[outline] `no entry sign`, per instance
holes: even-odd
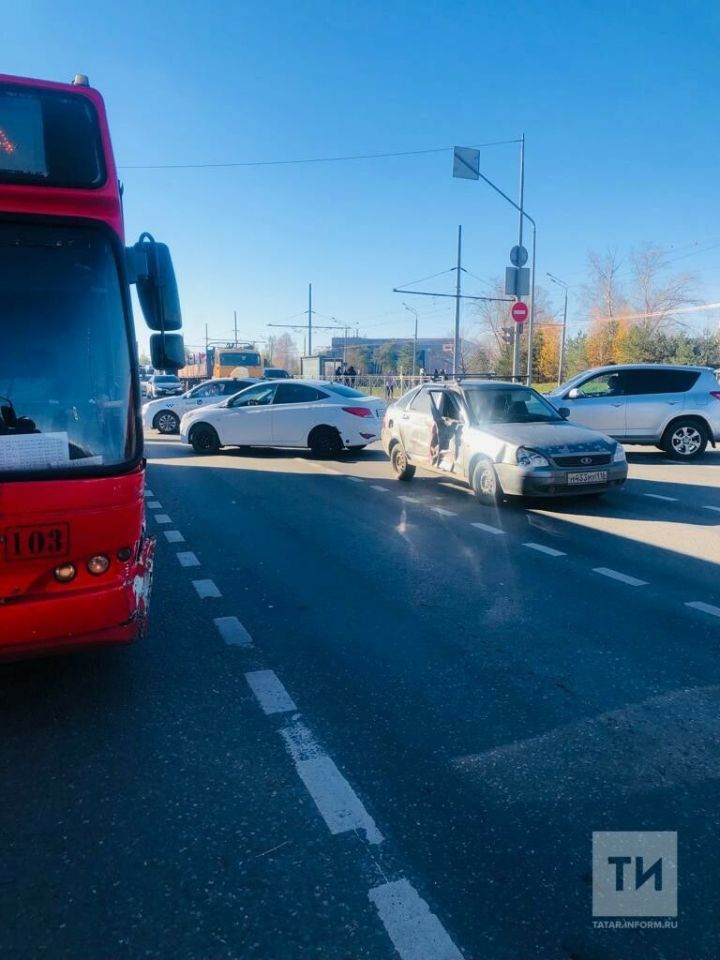
[[[512,305],[511,313],[513,320],[517,323],[521,323],[526,321],[528,317],[528,306],[523,302],[517,302]]]

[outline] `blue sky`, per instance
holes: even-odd
[[[616,247],[622,252],[647,240],[672,246],[678,270],[695,270],[705,302],[720,301],[717,169],[720,147],[718,114],[720,7],[709,3],[529,2],[394,0],[291,2],[65,2],[58,0],[6,0],[3,12],[3,72],[61,80],[83,71],[106,98],[124,193],[128,241],[147,229],[171,246],[179,280],[188,343],[201,342],[206,321],[216,336],[229,334],[236,309],[242,337],[267,337],[269,322],[283,323],[306,308],[307,283],[312,280],[316,310],[371,335],[408,336],[413,322],[391,287],[453,266],[457,224],[464,224],[465,248],[468,293],[484,293],[483,281],[501,275],[518,232],[514,211],[481,183],[452,179],[450,153],[357,162],[199,170],[137,170],[134,165],[290,159],[411,150],[512,139],[524,132],[527,139],[526,207],[538,222],[538,277],[549,271],[577,285],[584,279],[587,250]],[[517,146],[484,148],[481,169],[508,193],[517,193]],[[452,302],[415,297],[422,335],[443,335],[451,329]],[[571,318],[583,320],[578,294],[571,299]],[[452,274],[433,281],[436,289],[451,289]],[[717,323],[718,313],[698,314],[697,324]]]

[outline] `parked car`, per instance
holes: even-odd
[[[268,446],[309,448],[318,456],[336,456],[344,449],[359,450],[379,438],[385,403],[341,384],[310,380],[263,381],[218,405],[186,414],[181,420],[180,435],[182,440],[191,444],[196,452],[204,454],[216,453],[223,446]]]
[[[150,376],[147,382],[146,395],[151,398],[179,395],[183,393],[183,388],[179,379],[176,375],[168,374],[155,374]]]
[[[144,404],[142,408],[143,425],[145,429],[155,429],[164,434],[174,434],[179,432],[181,418],[186,413],[197,408],[218,403],[260,381],[256,378],[237,379],[233,378],[218,378],[206,381],[177,397],[156,399]]]
[[[280,368],[266,367],[263,372],[264,379],[288,379],[291,375],[287,370]]]
[[[626,482],[627,465],[623,447],[610,437],[566,421],[567,410],[558,411],[536,391],[523,385],[469,379],[450,383],[426,384],[411,391],[387,408],[381,438],[398,480],[411,480],[418,466],[468,483],[481,503],[496,504],[506,495],[558,497],[581,494],[601,494]]]
[[[594,368],[576,376],[548,394],[548,398],[553,404],[568,407],[572,421],[603,432],[624,443],[654,445],[674,458],[689,460],[702,454],[709,442],[715,445],[720,438],[720,386],[713,369],[696,366],[634,364]]]

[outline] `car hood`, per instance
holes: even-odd
[[[568,421],[562,421],[545,424],[538,423],[496,424],[486,427],[484,432],[492,435],[503,441],[509,446],[517,447],[524,446],[552,456],[594,452],[613,452],[617,443],[605,435]]]

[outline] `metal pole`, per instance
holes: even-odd
[[[462,242],[462,226],[458,225],[457,272],[456,287],[455,324],[453,358],[453,376],[456,376],[458,372],[458,364],[460,345],[460,315],[461,293],[461,264]]]
[[[344,328],[343,359],[343,365],[346,365],[347,350],[348,330],[349,329],[346,325]]]
[[[561,337],[559,360],[558,381],[558,386],[563,382],[563,372],[565,349],[567,318],[568,292],[567,287],[565,289],[564,302],[563,321]]]
[[[518,244],[522,248],[523,237],[524,215],[524,178],[525,156],[525,136],[524,132],[521,138],[520,153],[520,168],[519,201],[518,207],[519,213]],[[523,328],[523,323],[513,323],[513,355],[512,372],[513,378],[518,377],[521,361],[521,344]],[[517,300],[521,300],[518,295]]]
[[[237,311],[234,311],[234,344],[237,348],[238,343],[237,324]]]
[[[415,312],[414,335],[413,348],[413,377],[416,377],[417,373],[417,348],[418,326],[418,315],[416,310]]]
[[[529,315],[528,332],[528,351],[527,382],[528,386],[532,384],[533,361],[533,341],[535,302],[536,284],[536,227],[533,220],[532,225],[533,229],[532,250],[531,281],[530,311]]]
[[[312,312],[313,314],[312,305],[312,286],[311,282],[308,286],[308,318],[307,351],[307,356],[312,356]]]

